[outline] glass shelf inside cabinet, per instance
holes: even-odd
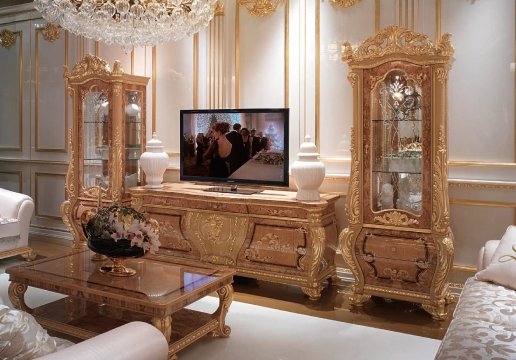
[[[422,90],[420,84],[400,69],[391,71],[375,85],[372,91],[371,102],[371,182],[373,195],[371,198],[373,211],[396,209],[407,211],[420,216],[422,209],[422,170],[423,162],[422,135]]]
[[[137,186],[140,182],[139,161],[142,151],[142,135],[143,131],[142,122],[142,110],[143,94],[141,91],[127,90],[124,95],[125,111],[125,175],[124,186],[126,191],[131,187]]]
[[[88,187],[100,185],[106,187],[109,182],[109,149],[108,145],[109,133],[109,121],[110,105],[109,100],[106,94],[102,92],[93,91],[85,94],[82,105],[83,111],[83,160],[83,186]]]

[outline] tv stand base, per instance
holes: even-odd
[[[209,187],[187,183],[168,183],[161,189],[131,188],[132,207],[148,213],[159,222],[161,246],[158,253],[149,257],[186,265],[206,264],[227,266],[237,270],[236,275],[298,286],[312,300],[317,300],[321,295],[324,280],[332,283],[336,276],[335,261],[338,234],[335,207],[338,195],[322,194],[319,201],[304,202],[295,200],[296,192],[288,191],[265,190],[251,195],[205,191]]]

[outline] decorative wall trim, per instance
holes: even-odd
[[[52,173],[40,172],[36,172],[34,173],[35,177],[35,192],[34,194],[36,207],[35,210],[35,217],[52,219],[53,220],[60,220],[62,219],[60,215],[50,215],[44,214],[40,212],[39,206],[41,202],[39,200],[39,178],[44,176],[57,177],[63,177],[66,183],[66,174],[62,173]],[[65,191],[64,197],[66,198],[66,193]]]
[[[448,162],[449,167],[450,166],[454,166],[473,167],[493,167],[512,168],[516,168],[516,163],[510,163],[494,162],[472,161],[453,161],[453,160]]]
[[[68,149],[67,146],[68,112],[68,106],[66,86],[63,81],[65,111],[64,118],[63,139],[65,139],[63,148],[42,148],[39,144],[39,137],[40,121],[39,112],[40,74],[40,66],[39,41],[40,35],[48,42],[53,43],[60,38],[60,27],[51,23],[47,23],[43,27],[35,28],[35,106],[35,113],[34,117],[35,125],[35,136],[34,134],[35,142],[34,151],[39,152],[67,153]],[[65,47],[64,64],[67,69],[68,67],[69,35],[67,31],[65,33]]]
[[[12,174],[17,176],[18,178],[18,190],[20,193],[24,193],[23,188],[23,172],[21,171],[10,171],[0,170],[0,174]]]
[[[250,14],[254,16],[261,17],[267,16],[275,12],[278,6],[283,0],[239,0],[238,3],[240,6],[244,7],[248,10]]]
[[[465,179],[449,179],[449,187],[454,188],[474,190],[516,190],[516,182],[509,182],[487,181],[481,181]]]
[[[320,45],[321,41],[320,36],[320,18],[321,14],[320,7],[320,1],[316,1],[315,4],[315,132],[314,137],[316,148],[317,146],[320,152],[320,84],[320,61],[321,56],[320,49]],[[305,128],[306,131],[306,125]]]
[[[156,70],[157,68],[156,64],[157,58],[157,47],[155,46],[153,47],[152,48],[152,133],[153,133],[157,131],[157,121],[156,117],[157,109],[157,103],[156,99],[157,87],[156,80],[157,82]]]
[[[17,36],[16,33],[10,30],[6,29],[0,31],[0,46],[9,49],[13,46],[15,45]]]
[[[18,120],[18,131],[19,135],[18,142],[19,146],[16,147],[0,146],[0,151],[22,151],[23,147],[23,105],[24,101],[23,96],[23,45],[23,35],[22,31],[12,31],[5,29],[0,32],[0,39],[2,42],[2,46],[8,49],[9,49],[16,44],[16,37],[19,37],[19,41],[18,45],[19,49],[18,60],[19,71],[18,80],[18,101],[19,99],[18,108],[19,113]],[[11,44],[11,35],[15,36],[14,37],[14,42]],[[5,42],[6,41],[11,45],[8,46],[4,46]],[[7,36],[8,40],[5,40],[5,36]]]
[[[198,103],[199,81],[199,34],[195,33],[193,36],[193,109],[198,109]]]
[[[450,204],[453,205],[477,206],[487,207],[504,208],[512,208],[516,209],[516,202],[507,202],[495,201],[473,200],[457,198],[450,198]]]
[[[363,0],[330,0],[330,3],[335,7],[340,8],[338,7],[348,8],[362,1]]]
[[[61,28],[60,26],[52,23],[46,23],[43,28],[42,30],[42,34],[44,39],[49,42],[54,42],[60,38],[61,32],[60,33]]]

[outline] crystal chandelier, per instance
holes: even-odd
[[[214,15],[214,11],[217,0],[34,0],[34,5],[44,18],[50,22],[59,24],[64,28],[77,35],[103,42],[109,45],[114,43],[120,45],[126,51],[134,47],[151,46],[192,35],[207,26]]]

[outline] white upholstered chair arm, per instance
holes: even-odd
[[[38,358],[44,360],[122,360],[164,360],[168,359],[168,344],[163,334],[155,327],[147,323],[135,321],[121,326],[112,330],[48,355]]]
[[[477,262],[477,270],[482,270],[486,268],[490,263],[495,251],[499,244],[500,240],[488,240],[483,247],[479,250]]]

